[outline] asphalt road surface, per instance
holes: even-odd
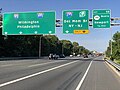
[[[99,58],[89,59],[78,59],[80,58],[61,60],[49,60],[35,59],[31,60],[7,61],[0,61],[0,90],[120,90],[120,77],[117,76],[105,63],[102,59],[102,57],[97,57]]]

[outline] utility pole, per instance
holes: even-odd
[[[110,30],[111,32],[111,57],[112,55],[112,29]]]

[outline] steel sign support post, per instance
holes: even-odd
[[[39,41],[39,59],[41,56],[41,45],[42,41],[41,43],[42,39],[42,36],[40,36]]]
[[[62,43],[62,54],[64,54],[64,48]]]

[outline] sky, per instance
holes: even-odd
[[[111,11],[111,17],[120,17],[120,9],[118,8],[120,3],[120,0],[0,0],[0,8],[2,8],[2,13],[11,12],[20,12],[37,11],[56,11],[56,19],[62,19],[62,11],[65,10],[75,10],[84,9],[88,9],[90,13],[90,18],[92,18],[92,10],[95,9],[110,9]],[[117,31],[120,31],[120,27],[116,26],[112,27],[109,29],[95,29],[91,27],[89,27],[90,33],[88,34],[63,34],[62,32],[62,28],[60,27],[58,28],[57,26],[56,30],[56,34],[55,34],[60,40],[64,39],[69,40],[73,42],[78,42],[80,46],[83,46],[90,50],[95,50],[99,52],[103,52],[107,49],[109,42],[109,41],[112,37],[111,36],[111,31],[113,36]]]

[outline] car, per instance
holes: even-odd
[[[70,55],[70,57],[73,57],[73,55]]]
[[[61,58],[65,58],[65,55],[64,54],[60,54],[59,57]]]
[[[49,54],[49,59],[53,59],[53,54]]]
[[[86,54],[83,55],[84,58],[88,58],[88,55]]]
[[[76,55],[79,57],[80,57],[80,54]]]
[[[58,55],[56,55],[56,59],[60,58],[60,56]]]
[[[51,60],[55,59],[54,60],[59,58],[59,55],[53,54],[49,54],[49,59],[53,59]]]
[[[53,57],[54,60],[59,58],[59,55],[54,54]]]

